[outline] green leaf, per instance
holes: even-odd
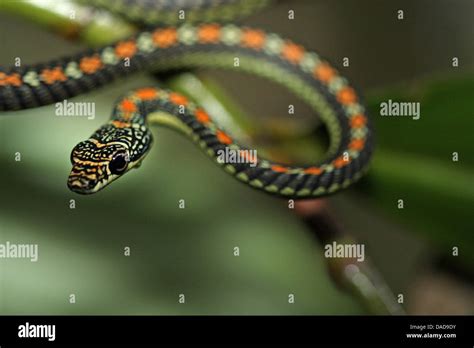
[[[474,162],[472,136],[474,128],[474,78],[470,75],[466,77],[454,77],[422,82],[410,87],[402,86],[369,97],[369,104],[375,124],[377,146],[369,176],[360,187],[373,201],[375,209],[384,211],[395,217],[406,226],[408,231],[415,233],[429,241],[442,253],[451,255],[453,246],[459,248],[459,258],[462,262],[474,264],[474,235],[472,219],[474,208]],[[419,120],[403,117],[380,117],[379,112],[379,104],[389,99],[396,101],[410,101],[421,102],[421,116]],[[398,209],[397,203],[398,199],[403,199],[404,209]],[[459,153],[459,162],[453,161],[453,152]]]

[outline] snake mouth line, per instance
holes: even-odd
[[[91,194],[97,191],[96,189],[97,183],[94,182],[82,176],[74,175],[70,175],[68,179],[67,184],[68,188],[72,191],[81,194]]]

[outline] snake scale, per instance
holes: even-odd
[[[137,71],[148,69],[159,72],[180,68],[218,68],[245,72],[266,78],[284,86],[308,104],[325,125],[331,138],[326,159],[308,166],[287,166],[256,156],[240,163],[217,160],[218,151],[230,150],[238,154],[248,154],[245,147],[238,144],[231,135],[217,125],[207,111],[179,93],[152,86],[131,91],[119,99],[114,107],[111,118],[88,139],[79,143],[72,151],[71,160],[73,167],[68,179],[68,187],[75,192],[83,194],[95,193],[133,168],[139,166],[151,147],[153,139],[149,126],[155,124],[168,126],[186,135],[229,174],[250,186],[278,196],[297,198],[313,198],[330,194],[348,186],[360,178],[367,168],[373,148],[373,131],[367,111],[355,90],[338,71],[318,55],[293,42],[262,30],[225,23],[241,15],[245,15],[265,5],[267,1],[231,0],[172,1],[130,0],[111,1],[99,0],[98,4],[118,13],[135,22],[141,21],[148,25],[158,22],[165,25],[143,30],[134,36],[104,47],[42,64],[20,67],[0,67],[0,110],[18,110],[46,105],[79,95]],[[177,23],[177,13],[183,9],[187,17],[183,24]],[[237,57],[240,64],[234,65]]]

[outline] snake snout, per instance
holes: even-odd
[[[83,176],[71,173],[71,175],[69,176],[67,184],[69,188],[73,191],[77,193],[84,194],[93,193],[96,185],[96,182],[87,178]]]

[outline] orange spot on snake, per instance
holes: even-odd
[[[362,127],[366,124],[367,120],[367,119],[364,115],[358,114],[359,115],[354,115],[350,120],[350,124],[351,128],[358,128]]]
[[[120,102],[120,107],[123,112],[128,113],[136,112],[137,110],[136,104],[131,101],[128,99],[123,99],[121,103]]]
[[[188,102],[187,98],[177,93],[171,93],[169,97],[169,99],[173,104],[178,105],[182,105],[186,106],[188,103]]]
[[[164,29],[159,29],[154,32],[152,37],[153,41],[158,47],[163,48],[169,47],[177,43],[177,33],[175,28],[166,28]]]
[[[232,143],[232,138],[228,136],[225,132],[219,130],[216,132],[216,136],[219,141],[220,142],[224,144],[228,145]]]
[[[256,49],[260,49],[263,45],[265,41],[265,33],[259,30],[249,29],[244,29],[241,41],[242,46],[251,48]]]
[[[80,62],[79,67],[84,73],[88,74],[92,74],[94,73],[102,67],[102,62],[99,57],[98,55],[95,55],[91,57],[83,57]]]
[[[158,92],[157,91],[155,88],[142,88],[137,90],[136,89],[135,95],[139,98],[143,100],[150,100],[154,99],[158,96]]]
[[[127,41],[119,42],[115,48],[115,52],[118,57],[122,58],[131,57],[136,53],[137,49],[135,42],[132,40]]]
[[[355,139],[351,141],[348,147],[350,148],[348,149],[356,150],[360,151],[361,150],[364,148],[365,142],[363,139]]]
[[[328,82],[336,75],[336,71],[328,64],[327,63],[323,63],[318,65],[314,71],[314,77],[315,77],[323,82],[327,83]]]
[[[348,164],[349,164],[350,160],[346,160],[343,156],[340,156],[334,160],[333,163],[334,167],[339,168],[340,168]]]
[[[294,64],[298,63],[304,55],[305,51],[303,47],[299,45],[297,45],[291,42],[289,42],[283,47],[282,51],[282,55],[285,59]]]
[[[349,87],[345,87],[338,92],[337,97],[338,101],[342,104],[345,105],[353,103],[357,101],[357,97],[353,88]]]
[[[323,171],[323,170],[317,167],[309,167],[304,170],[304,173],[309,174],[316,175],[320,175]]]
[[[272,166],[271,167],[271,168],[273,171],[283,173],[288,171],[288,168],[283,166],[278,165],[274,165]]]
[[[209,116],[204,110],[200,109],[199,109],[195,111],[195,116],[198,122],[205,124],[209,122],[210,121],[210,117]]]
[[[52,84],[56,82],[57,81],[66,81],[67,79],[62,70],[59,66],[55,68],[49,69],[44,69],[40,75],[43,81],[47,84]]]
[[[10,85],[17,86],[15,87],[21,86],[22,82],[20,78],[20,75],[16,73],[14,73],[10,75],[0,72],[0,86]]]
[[[203,43],[215,43],[219,41],[220,35],[220,26],[216,24],[205,24],[200,27],[198,31],[198,37],[200,42]]]

